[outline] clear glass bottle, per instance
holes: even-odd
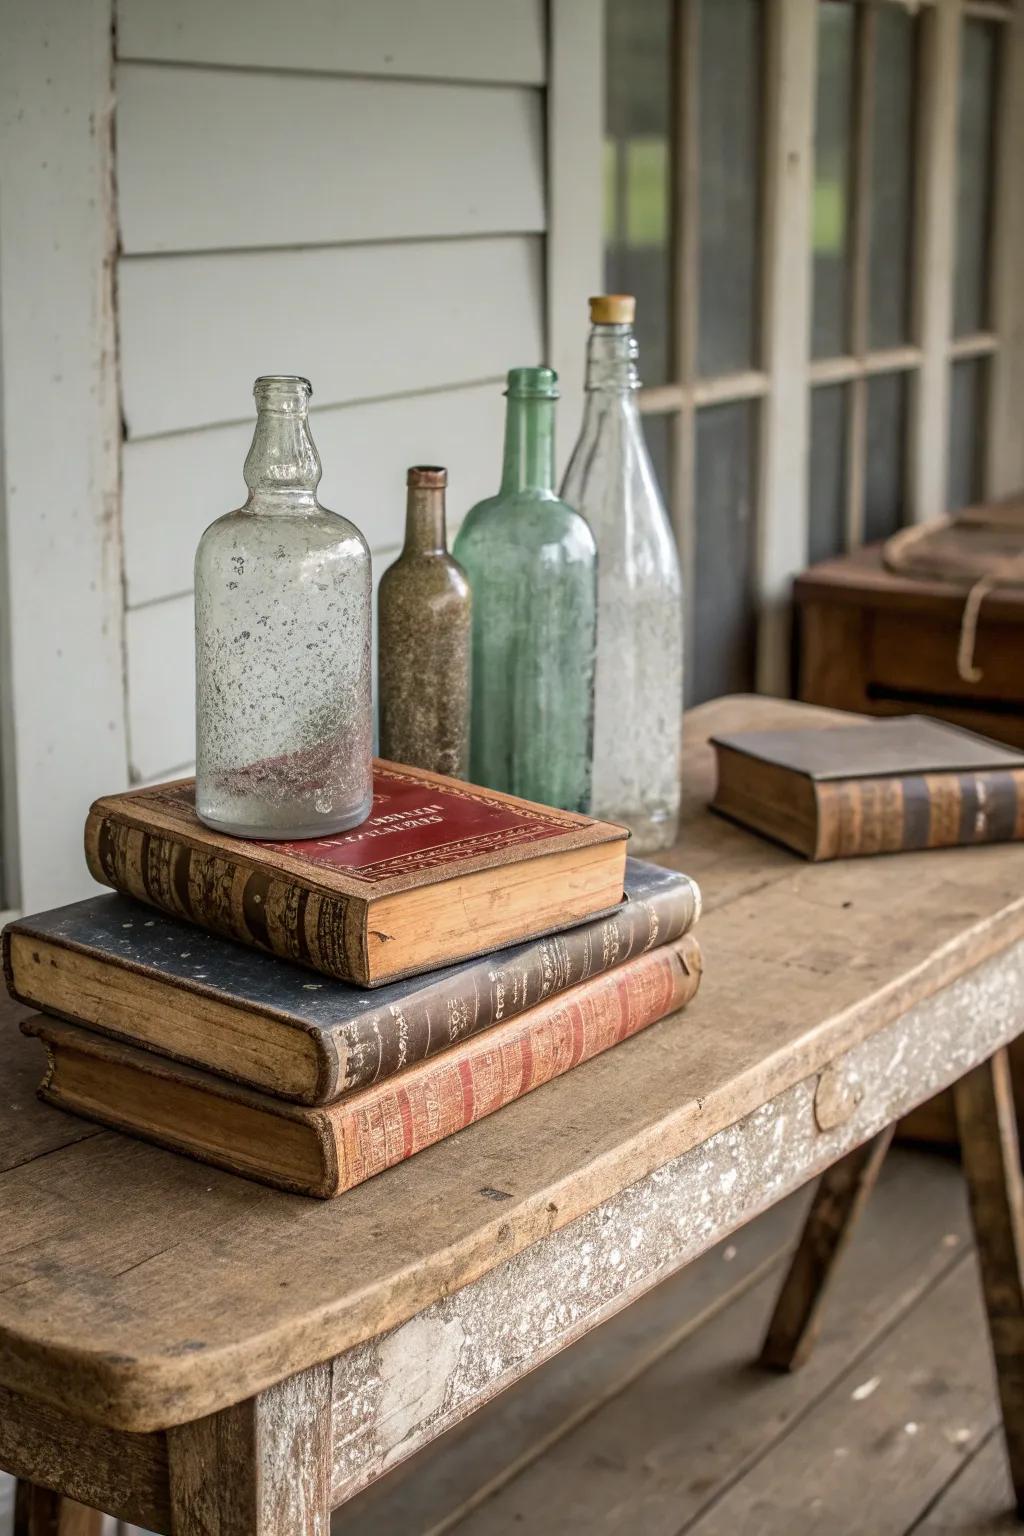
[[[568,810],[586,812],[590,809],[596,609],[596,548],[585,518],[557,497],[554,487],[554,418],[558,377],[550,368],[516,368],[508,376],[503,477],[498,494],[477,504],[466,516],[453,550],[468,575],[473,601],[472,700],[470,778],[474,782]]]
[[[630,826],[632,853],[650,852],[669,847],[676,838],[680,798],[680,754],[683,699],[683,601],[680,568],[676,547],[644,440],[635,396],[639,383],[633,323],[636,300],[627,296],[603,296],[590,300],[592,327],[587,351],[586,404],[582,429],[561,488],[563,498],[585,515],[596,537],[598,552],[598,626],[593,795],[594,814]]]
[[[311,384],[299,377],[273,376],[256,379],[257,422],[243,473],[250,493],[244,505],[211,524],[199,543],[195,561],[197,814],[218,831],[249,838],[294,839],[321,837],[354,826],[368,816],[372,800],[371,581],[369,549],[358,529],[348,520],[320,506],[315,495],[322,468],[307,422]]]
[[[469,770],[471,597],[467,576],[447,550],[445,508],[446,469],[419,465],[408,470],[405,540],[401,556],[382,574],[378,599],[378,673],[381,757],[465,779]]]

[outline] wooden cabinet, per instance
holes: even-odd
[[[879,544],[810,568],[796,581],[798,698],[811,703],[878,714],[927,713],[1019,746],[1024,746],[1024,589],[1003,588],[986,595],[981,606],[974,649],[977,680],[964,679],[956,666],[966,592],[953,584],[912,579],[885,570]]]

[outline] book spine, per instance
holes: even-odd
[[[316,893],[266,870],[243,865],[218,851],[195,848],[173,837],[131,826],[94,806],[86,823],[85,850],[89,871],[97,881],[208,930],[308,966],[337,979],[365,984],[365,958],[360,907],[342,896]]]
[[[1024,770],[997,770],[993,771],[879,778],[817,783],[818,837],[815,857],[821,860],[882,853],[981,844],[1024,839]]]
[[[644,953],[674,942],[691,929],[701,913],[700,887],[686,876],[677,882],[643,900],[631,900],[611,915],[537,941],[516,957],[493,955],[400,1004],[393,1004],[355,1022],[339,1035],[340,1070],[335,1096],[369,1087],[490,1027],[516,1017],[548,999],[618,967]]]
[[[523,1017],[386,1083],[325,1111],[332,1119],[338,1152],[338,1190],[339,1194],[451,1135],[610,1048],[688,1003],[698,990],[702,959],[696,939],[690,934],[675,943],[652,951],[586,986],[535,1007]]]

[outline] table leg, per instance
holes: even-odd
[[[16,1484],[13,1536],[102,1536],[103,1514],[19,1477]]]
[[[1001,1050],[955,1085],[955,1099],[962,1154],[978,1251],[984,1298],[997,1374],[1007,1452],[1019,1513],[1024,1517],[1024,1194],[1011,1077],[1006,1050]]]
[[[328,1536],[332,1477],[331,1435],[332,1369],[329,1363],[306,1370],[233,1407],[168,1432],[168,1445],[172,1536]]]
[[[844,1157],[821,1176],[795,1253],[778,1297],[760,1356],[761,1364],[774,1370],[794,1371],[806,1362],[819,1329],[821,1312],[835,1266],[874,1187],[895,1129],[891,1126]]]

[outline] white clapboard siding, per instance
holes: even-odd
[[[119,57],[282,69],[543,84],[545,77],[545,0],[288,0],[172,0],[117,0],[117,44]]]
[[[135,257],[121,261],[119,278],[122,396],[129,438],[250,418],[252,378],[262,373],[302,373],[312,379],[316,404],[333,404],[491,379],[510,366],[540,362],[543,349],[542,236],[517,236],[219,255]]]
[[[127,612],[128,712],[131,782],[151,781],[190,772],[195,752],[194,723],[194,613],[192,593]],[[376,699],[376,653],[377,595],[380,577],[400,551],[395,547],[373,554],[374,695]]]
[[[453,528],[473,503],[497,489],[500,471],[504,410],[501,380],[482,385],[312,412],[311,425],[325,470],[319,494],[324,504],[354,519],[374,551],[399,544],[404,534],[406,467],[420,462],[449,467],[448,520]],[[253,434],[250,422],[127,443],[123,459],[123,524],[127,603],[132,607],[185,592],[192,587],[194,549],[204,528],[216,517],[240,504],[246,494],[241,470]]]
[[[129,771],[133,782],[167,776],[194,760],[194,625],[192,594],[126,613],[127,684]]]
[[[117,71],[118,128],[117,159],[122,248],[125,253],[289,246],[504,232],[540,232],[545,224],[542,92],[535,88],[423,83],[405,80],[354,79],[126,64]]]

